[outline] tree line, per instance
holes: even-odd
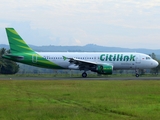
[[[1,48],[3,49],[0,49],[0,74],[14,74],[18,72],[19,70],[19,65],[17,63],[10,60],[9,60],[2,58],[2,55],[8,54],[9,52],[9,50],[4,49],[6,48]]]

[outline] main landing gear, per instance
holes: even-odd
[[[82,75],[83,78],[86,78],[87,77],[87,73],[85,72],[83,72]]]

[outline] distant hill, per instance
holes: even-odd
[[[0,48],[4,48],[9,49],[9,45],[1,44],[0,43]]]
[[[84,46],[56,46],[52,45],[46,46],[39,46],[29,45],[31,48],[38,52],[68,52],[66,51],[71,52],[139,52],[147,54],[155,53],[156,55],[160,55],[160,49],[156,50],[150,49],[131,49],[127,48],[113,47],[100,46],[93,44],[88,44]],[[9,46],[4,44],[0,44],[0,48],[4,48],[9,49]]]

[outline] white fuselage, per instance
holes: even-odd
[[[77,52],[43,52],[38,52],[41,56],[52,62],[53,62],[59,66],[66,69],[78,69],[78,67],[73,67],[73,68],[69,66],[72,66],[72,62],[71,64],[68,59],[66,60],[63,59],[63,56],[65,56],[68,58],[73,58],[84,61],[93,62],[97,64],[105,64],[112,65],[113,67],[113,69],[144,69],[153,68],[157,66],[158,66],[158,62],[154,60],[149,56],[145,54],[140,53],[120,52]]]

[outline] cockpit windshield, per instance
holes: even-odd
[[[152,58],[150,57],[146,57],[146,60],[150,60]]]

